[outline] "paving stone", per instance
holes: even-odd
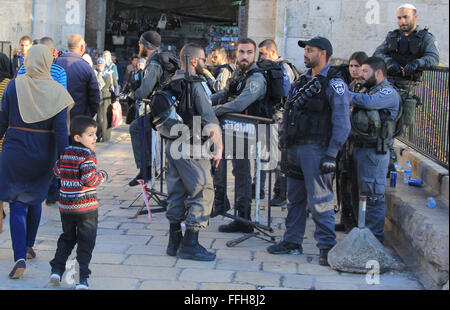
[[[176,264],[177,258],[166,255],[165,256],[143,255],[131,255],[122,263],[125,265],[132,265],[139,266],[139,265],[159,267],[172,267]],[[178,267],[180,266],[175,266]]]
[[[216,268],[219,269],[227,270],[242,271],[260,271],[261,269],[261,264],[260,262],[256,262],[243,260],[236,259],[224,258],[223,259],[219,258],[218,260],[217,258],[217,263]]]
[[[158,267],[140,266],[122,265],[100,264],[91,264],[90,267],[93,276],[106,277],[134,278],[145,279],[170,280],[174,280],[179,272],[177,268]]]
[[[323,266],[316,264],[306,263],[302,263],[298,264],[298,273],[301,274],[310,274],[331,275],[339,275],[339,272],[336,271],[332,269],[328,266]]]
[[[214,269],[216,265],[216,261],[194,261],[196,260],[183,259],[179,258],[176,263],[174,267],[183,268],[197,268],[210,269]]]
[[[230,283],[201,283],[200,288],[200,290],[219,290],[223,291],[242,290],[256,290],[256,287],[253,285],[240,284]]]
[[[297,273],[297,263],[288,263],[282,262],[284,263],[276,262],[263,262],[262,266],[262,270],[264,271],[271,272],[288,274],[292,273],[293,274]]]
[[[227,282],[231,283],[232,277],[234,273],[233,271],[221,270],[215,270],[205,269],[205,270],[194,268],[183,269],[182,271],[178,279],[178,280],[183,281],[206,282]]]
[[[166,249],[167,245],[163,245],[162,244],[158,245],[144,245],[146,246],[138,245],[133,245],[127,249],[126,253],[129,254],[141,254],[154,255],[158,255],[167,256],[166,251]]]
[[[330,282],[316,282],[315,285],[315,289],[318,290],[357,290],[361,287],[359,285],[346,283],[338,282],[334,283]]]
[[[282,287],[288,288],[303,289],[311,289],[313,280],[313,276],[309,275],[298,275],[288,274],[283,276],[282,281]]]
[[[280,280],[281,276],[280,275],[276,273],[260,272],[254,272],[238,271],[235,277],[234,282],[241,283],[245,283],[264,286],[280,286]]]
[[[169,288],[171,289],[169,290],[196,290],[198,286],[198,283],[194,282],[182,281],[162,281],[160,280],[156,281],[143,281],[139,288],[141,290],[165,290]]]
[[[100,277],[94,277],[89,278],[89,286],[91,290],[131,290],[136,289],[137,286],[140,280],[137,279],[118,278]]]
[[[108,264],[121,264],[126,259],[127,255],[123,254],[107,253],[96,253],[94,252],[92,256],[91,263]]]
[[[218,258],[222,258],[226,259],[230,258],[233,259],[237,259],[245,261],[250,261],[252,258],[252,251],[248,250],[244,250],[242,249],[238,250],[218,249],[220,250],[216,250],[216,257]]]

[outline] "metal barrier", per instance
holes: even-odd
[[[418,96],[422,100],[422,105],[416,108],[415,119],[414,125],[409,127],[398,139],[420,153],[432,159],[448,169],[449,167],[449,101],[449,67],[435,67],[423,72],[422,81],[417,87],[414,87],[412,93]]]

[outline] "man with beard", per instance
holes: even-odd
[[[244,113],[250,115],[266,117],[273,117],[263,113],[267,87],[264,75],[260,72],[258,67],[255,62],[256,56],[256,44],[252,39],[247,38],[238,40],[236,54],[238,68],[233,74],[224,90],[211,96],[216,115],[220,116],[227,113]],[[235,177],[236,199],[237,203],[236,207],[238,216],[245,219],[250,220],[251,206],[251,186],[250,163],[249,159],[232,159],[233,173]],[[215,210],[222,210],[218,213],[222,213],[229,209],[229,200],[224,198],[226,189],[223,169],[226,169],[226,161],[222,161],[214,175],[215,197]],[[228,233],[235,232],[241,232],[248,233],[253,232],[253,227],[236,220],[226,225],[219,226],[219,231]]]
[[[320,250],[319,265],[328,265],[327,255],[329,251],[336,243],[333,195],[333,176],[336,166],[336,155],[346,140],[351,128],[349,110],[350,93],[338,70],[331,68],[328,62],[332,54],[332,46],[328,39],[321,37],[314,37],[307,41],[298,41],[299,46],[304,48],[304,62],[308,70],[293,83],[291,93],[287,103],[282,125],[284,134],[281,138],[282,145],[287,145],[287,158],[284,164],[287,178],[288,212],[285,223],[286,229],[282,241],[277,244],[268,247],[267,251],[272,254],[301,254],[306,224],[308,205],[316,226],[314,237]],[[304,95],[295,100],[290,100],[299,94]]]
[[[382,59],[375,57],[370,57],[363,63],[361,73],[361,83],[368,89],[368,93],[351,93],[351,101],[353,108],[351,117],[352,129],[349,139],[353,145],[353,166],[352,173],[357,173],[358,195],[367,197],[366,225],[380,242],[384,242],[385,204],[385,190],[386,176],[389,164],[389,149],[384,150],[380,149],[380,138],[385,143],[389,143],[393,137],[396,119],[399,112],[400,97],[398,93],[386,79],[387,73],[386,65]],[[353,206],[356,220],[357,218],[357,206]]]
[[[389,80],[398,88],[411,92],[417,88],[421,79],[422,71],[430,68],[439,64],[439,57],[438,44],[434,36],[428,32],[427,28],[422,29],[416,24],[418,16],[415,6],[408,4],[403,4],[397,10],[397,21],[399,29],[389,32],[385,40],[376,50],[373,56],[378,57],[384,60],[387,66],[387,72]],[[390,162],[389,171],[395,171],[395,165],[397,157],[392,144],[390,147]]]
[[[222,91],[226,87],[228,79],[229,79],[236,68],[235,64],[231,63],[228,63],[226,50],[222,47],[217,47],[212,50],[211,55],[211,62],[214,67],[211,72],[205,68],[204,69],[202,74],[205,76],[211,89],[214,93]]]
[[[131,106],[135,101],[149,98],[155,88],[160,84],[163,73],[162,65],[157,60],[157,51],[161,42],[161,36],[155,31],[147,31],[141,35],[139,42],[139,52],[138,57],[140,58],[148,55],[143,79],[139,88],[129,95],[129,102]],[[148,162],[146,167],[141,167],[141,145],[140,141],[138,119],[131,122],[129,129],[136,166],[140,170],[136,177],[129,182],[129,186],[135,186],[139,184],[137,180],[143,178],[144,173],[144,169],[148,169],[148,175],[151,175],[151,160],[148,153],[147,158]],[[148,121],[144,121],[146,135],[152,134],[151,127]]]
[[[212,209],[214,198],[214,192],[211,171],[211,164],[209,159],[204,157],[198,158],[178,156],[182,151],[183,143],[178,143],[183,136],[175,140],[167,140],[166,154],[168,162],[167,182],[168,194],[168,207],[166,216],[170,223],[169,238],[168,246],[166,251],[169,256],[177,255],[181,258],[202,261],[210,261],[215,259],[215,254],[206,250],[198,241],[199,230],[206,227]],[[217,152],[211,156],[217,168],[222,154],[222,140],[220,126],[212,108],[209,89],[205,82],[196,77],[203,72],[206,63],[205,53],[202,47],[196,44],[188,43],[182,49],[180,53],[181,69],[176,72],[169,82],[168,89],[178,89],[177,85],[186,85],[185,73],[187,69],[190,73],[190,88],[191,107],[188,112],[182,112],[181,108],[177,110],[182,119],[184,124],[189,126],[192,134],[193,118],[200,116],[202,131],[210,137],[216,148]],[[186,226],[184,237],[182,234],[181,226],[183,220]],[[159,100],[162,97],[156,96],[154,100]],[[189,56],[189,60],[186,64],[186,56]],[[191,151],[193,147],[192,143],[189,144]],[[180,98],[180,106],[183,105]],[[196,140],[191,138],[191,142]],[[160,104],[156,101],[155,105]]]
[[[389,32],[385,40],[376,50],[373,56],[383,59],[386,63],[388,76],[394,80],[409,80],[416,81],[420,80],[422,70],[438,65],[439,61],[439,54],[436,39],[426,28],[422,29],[416,24],[418,16],[416,8],[410,4],[403,4],[397,10],[397,21],[399,29]]]

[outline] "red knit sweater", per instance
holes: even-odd
[[[105,171],[97,171],[96,166],[97,162],[95,152],[85,147],[72,146],[68,146],[60,156],[54,168],[54,173],[61,181],[61,185],[59,195],[59,208],[61,213],[86,213],[98,208],[98,204],[96,190],[96,186],[100,185],[107,177]]]

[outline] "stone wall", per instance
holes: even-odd
[[[71,34],[76,33],[85,34],[85,24],[86,0],[60,0],[56,1],[50,0],[2,0],[0,14],[0,41],[11,41],[13,49],[18,49],[19,39],[24,35],[28,35],[33,39],[49,36],[55,40],[55,44],[58,49],[67,49],[67,39]]]
[[[333,57],[347,59],[354,51],[361,50],[371,55],[384,39],[388,31],[398,28],[396,21],[396,8],[404,2],[404,0],[397,1],[379,0],[316,0],[312,1],[302,0],[249,0],[249,26],[248,35],[258,41],[268,38],[274,38],[279,46],[279,54],[291,60],[296,65],[304,70],[303,57],[303,49],[299,48],[296,42],[300,39],[308,39],[317,35],[327,37],[332,42],[334,50]],[[411,2],[417,7],[419,16],[418,21],[419,26],[428,26],[431,33],[436,36],[440,50],[442,65],[449,66],[449,31],[448,27],[449,21],[448,13],[449,5],[449,0],[416,0]],[[288,30],[285,37],[285,26]],[[276,23],[275,31],[273,25],[274,21]]]
[[[0,19],[0,41],[10,41],[12,45],[13,50],[18,48],[19,41],[22,36],[26,35],[30,35],[31,29],[31,19],[32,9],[31,0],[1,0]]]

